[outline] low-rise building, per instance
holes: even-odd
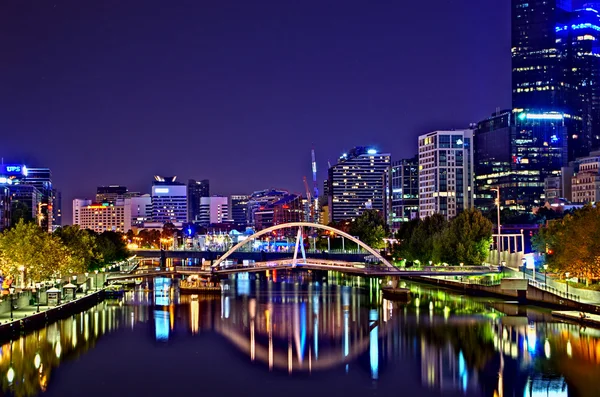
[[[572,199],[571,201],[575,203],[594,203],[600,200],[600,151],[592,152],[588,156],[577,159],[578,167],[578,172],[571,178]]]

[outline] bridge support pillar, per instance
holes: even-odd
[[[396,276],[392,276],[391,279],[391,287],[394,288],[398,288],[399,283],[400,279],[400,278]]]

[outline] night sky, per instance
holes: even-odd
[[[248,193],[273,186],[303,193],[302,176],[310,177],[310,149],[314,142],[319,170],[319,186],[326,174],[327,160],[333,163],[342,152],[356,145],[373,145],[399,159],[416,154],[416,136],[436,129],[463,128],[491,114],[497,108],[510,108],[510,2],[506,0],[435,0],[421,1],[293,0],[247,1],[113,0],[92,1],[3,0],[0,5],[0,155],[5,161],[52,168],[55,186],[63,192],[64,221],[70,222],[73,197],[93,197],[96,185],[124,184],[132,191],[149,192],[153,174],[211,180],[211,194]]]

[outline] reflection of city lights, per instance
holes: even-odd
[[[13,369],[14,368],[10,367],[7,372],[7,379],[10,385],[13,382],[15,374]]]
[[[551,350],[550,345],[548,339],[546,339],[544,346],[545,357],[548,359],[551,357]]]
[[[566,351],[569,358],[573,357],[572,356],[572,346],[570,340],[568,340],[566,348]]]
[[[60,341],[58,341],[55,349],[55,353],[57,358],[60,358],[62,350],[62,349]]]
[[[36,353],[35,357],[34,358],[34,365],[36,369],[39,369],[41,364],[41,358],[39,354],[40,353]]]

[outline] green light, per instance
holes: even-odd
[[[527,116],[526,113],[520,113],[518,116],[519,120],[524,120],[526,117]]]

